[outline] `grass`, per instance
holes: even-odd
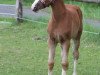
[[[12,24],[5,24],[0,23],[0,75],[47,75],[47,63],[48,55],[47,38],[47,33],[46,28],[47,26],[48,25],[35,22],[26,22],[19,24],[16,23],[14,19],[6,19],[5,18],[5,22],[9,22]],[[100,46],[99,48],[100,42],[100,35],[91,34],[87,33],[83,33],[81,41],[80,54],[80,58],[78,64],[78,69],[77,67],[78,73],[78,75],[100,75],[100,66],[99,68],[100,62]],[[58,46],[56,50],[55,66],[54,69],[54,75],[60,75],[61,73],[61,57],[60,55],[61,51],[59,45]],[[73,65],[72,48],[70,48],[69,56],[69,60],[70,64],[69,66],[68,75],[71,75],[72,73]],[[91,27],[86,27],[85,25],[84,29],[91,31]],[[4,21],[4,19],[1,18],[0,21]]]
[[[14,0],[2,0],[4,1],[0,0],[0,4],[15,4],[17,2]]]
[[[65,3],[72,4],[79,6],[82,10],[84,17],[86,18],[99,19],[100,21],[100,16],[99,18],[100,14],[99,11],[100,13],[100,5],[96,3],[87,3],[83,2],[69,1],[65,1]]]
[[[2,0],[4,1],[0,0],[0,4],[16,4],[16,0]],[[33,0],[28,1],[30,0],[24,0],[23,3],[23,5],[30,6],[33,1]]]
[[[36,66],[37,66],[38,66],[39,63],[36,65],[35,64],[35,63],[43,61],[45,59],[41,58],[43,54],[41,54],[42,50],[44,52],[46,52],[48,50],[46,49],[45,48],[47,48],[46,45],[46,41],[45,43],[43,42],[44,40],[47,41],[45,39],[43,40],[40,39],[45,37],[46,33],[42,33],[46,31],[44,29],[45,25],[41,26],[43,25],[35,23],[34,24],[25,22],[25,23],[22,24],[18,26],[13,25],[14,23],[12,25],[8,25],[4,26],[5,25],[0,25],[0,75],[23,75],[23,74],[25,75],[30,74],[28,75],[34,74]],[[38,50],[39,54],[38,56],[37,52]],[[39,50],[38,47],[40,47],[40,48]],[[39,31],[36,30],[40,29],[39,30]],[[41,60],[36,60],[39,59]],[[44,49],[40,49],[42,48]],[[45,49],[46,50],[44,51],[44,50]],[[41,50],[41,52],[39,51]],[[44,53],[46,54],[48,53]],[[45,61],[46,63],[46,60]]]

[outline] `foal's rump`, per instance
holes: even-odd
[[[71,5],[71,4],[65,4],[66,8],[67,11],[69,11],[72,14],[72,30],[71,30],[72,31],[72,34],[71,35],[72,35],[72,38],[78,38],[78,36],[80,36],[82,32],[82,28],[83,26],[82,26],[82,18],[83,18],[81,9],[77,6],[76,5]],[[80,38],[80,37],[79,38]]]

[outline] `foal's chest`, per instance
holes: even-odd
[[[48,28],[49,37],[52,39],[57,41],[58,42],[62,42],[66,40],[66,39],[70,39],[71,35],[70,33],[72,32],[70,30],[72,29],[67,29],[66,27],[60,26],[62,27],[58,26],[55,28],[50,28],[52,29]]]

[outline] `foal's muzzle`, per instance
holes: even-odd
[[[46,7],[41,1],[39,1],[32,10],[35,12],[37,12],[37,11]]]
[[[48,7],[50,7],[48,6],[52,3],[45,3],[40,1],[42,0],[39,0],[39,1],[32,10],[35,12],[36,12],[41,9]]]
[[[37,7],[33,7],[35,8],[31,11],[37,12],[38,11]]]

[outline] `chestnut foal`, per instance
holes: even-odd
[[[73,52],[74,60],[74,64],[73,75],[77,75],[76,71],[76,67],[77,61],[79,57],[79,53],[78,49],[80,44],[80,39],[82,32],[82,13],[79,7],[72,5],[66,4],[65,6],[63,0],[35,0],[35,1],[32,5],[31,9],[35,12],[46,7],[51,6],[52,10],[52,17],[49,22],[48,25],[48,32],[49,36],[48,41],[49,51],[48,66],[48,75],[53,75],[52,71],[54,66],[54,59],[55,53],[55,49],[57,45],[57,43],[60,43],[61,44],[62,52],[61,51],[62,60],[61,65],[62,63],[62,75],[66,75],[66,71],[68,67],[68,55],[70,44],[70,40],[72,39],[74,43],[73,49],[74,48]]]

